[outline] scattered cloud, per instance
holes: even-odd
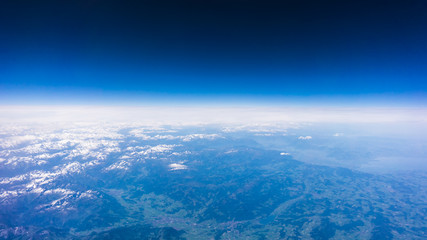
[[[229,154],[238,152],[238,150],[232,149],[230,150],[225,152],[225,154]]]
[[[298,139],[303,140],[308,140],[312,139],[312,136],[299,136]]]
[[[180,170],[188,169],[187,168],[187,166],[186,166],[181,163],[173,163],[168,165],[171,171]]]
[[[220,138],[221,136],[217,134],[192,134],[180,136],[181,135],[172,136],[174,135],[156,135],[152,136],[148,135],[143,132],[142,133],[138,130],[134,130],[129,132],[136,137],[141,139],[142,140],[181,140],[185,142],[193,140],[200,139],[213,140],[217,138]]]
[[[111,165],[105,169],[106,171],[117,170],[115,169],[122,170],[128,170],[130,165],[130,163],[124,160],[120,160],[122,161],[119,161]]]

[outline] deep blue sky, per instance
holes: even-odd
[[[184,96],[283,97],[311,98],[315,96],[370,96],[381,95],[424,96],[427,91],[427,1],[376,1],[372,0],[344,1],[285,1],[204,0],[186,1],[119,1],[97,0],[73,1],[33,1],[7,0],[0,2],[0,101],[7,103],[52,99],[61,100],[62,92],[66,101],[81,100],[91,102],[98,96],[108,100],[110,95],[116,98],[134,96],[133,101],[141,96]]]

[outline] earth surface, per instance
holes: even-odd
[[[427,175],[424,170],[383,172],[374,170],[384,157],[382,153],[391,152],[395,157],[400,155],[394,146],[401,144],[396,140],[357,136],[349,132],[336,132],[325,126],[289,126],[285,128],[265,126],[147,126],[112,124],[89,124],[77,123],[72,126],[43,125],[38,127],[17,125],[3,126],[0,136],[0,239],[425,239],[427,235]]]

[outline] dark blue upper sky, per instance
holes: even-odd
[[[101,93],[106,98],[111,94],[117,96],[169,95],[222,96],[290,97],[384,95],[424,95],[427,91],[427,1],[376,1],[372,0],[346,1],[310,1],[298,0],[268,1],[221,0],[173,1],[119,1],[97,0],[73,1],[33,1],[8,0],[0,2],[0,90],[3,96],[0,100],[4,102],[22,101],[60,96],[63,91],[72,99]]]

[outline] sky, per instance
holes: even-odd
[[[191,102],[204,101],[277,102],[347,104],[380,104],[425,106],[427,101],[427,2],[423,0],[393,1],[362,0],[356,1],[306,1],[302,0],[270,1],[229,0],[179,1],[113,1],[109,0],[61,1],[38,1],[6,0],[0,2],[0,104],[127,104]]]

